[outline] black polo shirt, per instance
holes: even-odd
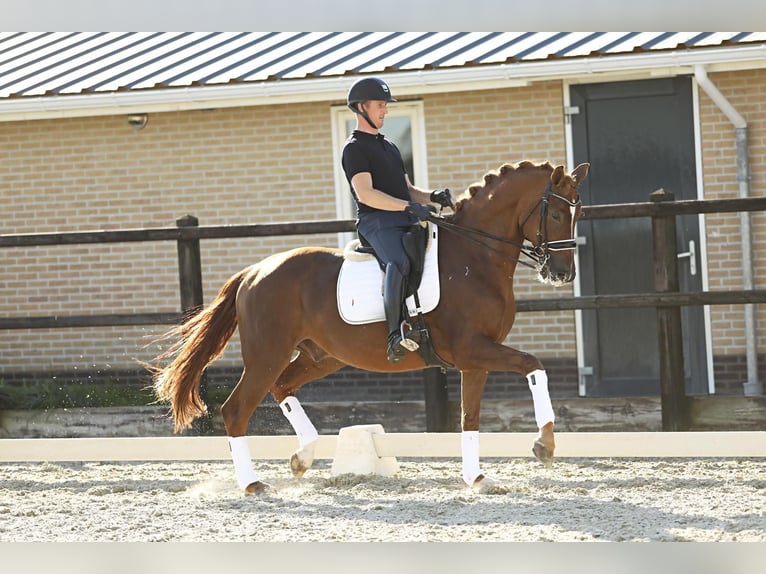
[[[410,196],[405,177],[405,169],[401,154],[397,146],[382,134],[375,135],[356,130],[349,136],[344,146],[342,154],[342,165],[350,186],[353,177],[358,173],[369,172],[372,177],[372,184],[374,188],[394,197],[410,202]],[[351,191],[357,205],[358,216],[379,210],[361,203],[351,185]]]

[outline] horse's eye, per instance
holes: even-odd
[[[562,221],[562,215],[558,212],[553,212],[551,215],[552,220],[556,223],[561,223]]]

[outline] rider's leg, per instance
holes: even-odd
[[[387,350],[388,360],[393,363],[399,363],[404,357],[409,347],[401,345],[404,338],[402,332],[403,308],[406,295],[405,290],[405,282],[410,270],[410,263],[402,242],[402,236],[409,230],[411,223],[408,216],[401,212],[383,212],[367,216],[359,221],[359,230],[373,247],[379,259],[386,264],[383,293],[385,314],[388,331],[388,345]]]
[[[404,277],[395,263],[389,262],[386,267],[384,286],[384,308],[388,330],[388,340],[387,355],[390,363],[399,363],[406,355],[407,349],[402,345],[403,339],[401,332],[402,314],[402,308],[404,297]]]

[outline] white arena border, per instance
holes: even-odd
[[[575,457],[590,458],[612,458],[766,457],[766,431],[726,432],[556,432],[556,456],[560,459]],[[133,461],[175,461],[230,460],[227,437],[211,437],[74,438],[0,439],[0,462]],[[461,456],[460,433],[384,433],[372,435],[378,457],[451,458]],[[536,433],[484,433],[479,436],[481,457],[531,457],[531,447]],[[291,436],[250,436],[249,445],[253,458],[264,460],[288,459],[298,446],[297,437]],[[321,435],[316,446],[315,458],[334,458],[338,435]]]

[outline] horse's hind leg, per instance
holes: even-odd
[[[270,339],[262,341],[260,345],[254,344],[253,331],[240,322],[240,335],[244,368],[239,382],[222,406],[221,413],[228,437],[238,484],[248,493],[258,493],[267,488],[254,471],[246,437],[249,421],[255,410],[265,397],[275,380],[275,374],[283,371],[289,362],[292,346],[285,337],[274,334]]]
[[[246,493],[257,494],[268,488],[266,484],[262,482],[253,468],[251,455],[246,434],[249,420],[256,408],[261,403],[268,391],[268,386],[259,385],[255,369],[250,369],[245,366],[238,384],[224,403],[221,411],[228,438],[238,484]]]
[[[299,478],[312,466],[314,457],[314,449],[318,434],[315,427],[306,414],[294,393],[305,384],[334,372],[346,365],[330,356],[320,356],[316,353],[310,352],[310,347],[304,346],[300,354],[282,373],[271,390],[272,394],[299,438],[299,449],[291,456],[290,465],[293,475]]]

